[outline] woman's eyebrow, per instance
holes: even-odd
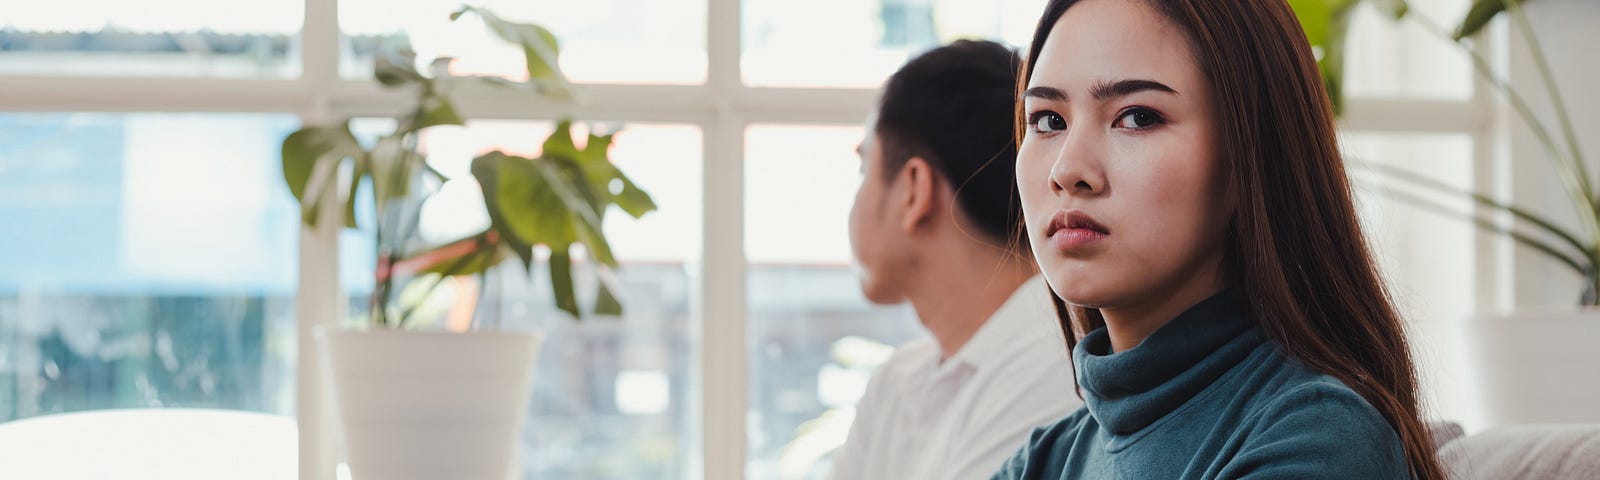
[[[1134,79],[1128,79],[1112,82],[1103,82],[1095,84],[1090,90],[1091,95],[1097,101],[1104,101],[1109,99],[1122,97],[1145,91],[1158,91],[1174,95],[1178,95],[1177,91],[1166,85],[1152,80]]]
[[[1109,99],[1122,97],[1145,91],[1155,91],[1178,95],[1176,90],[1162,83],[1150,80],[1136,79],[1118,80],[1096,83],[1090,90],[1091,96],[1097,101],[1104,101]],[[1024,98],[1037,98],[1050,101],[1063,102],[1069,100],[1066,92],[1057,88],[1045,86],[1035,86],[1027,89],[1023,94]]]
[[[1062,90],[1053,87],[1041,86],[1027,88],[1023,95],[1024,98],[1037,98],[1045,100],[1061,102],[1066,101],[1067,97],[1066,93]]]

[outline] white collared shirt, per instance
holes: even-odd
[[[958,480],[989,479],[1024,443],[1033,429],[1059,420],[1083,405],[1075,390],[1069,357],[1043,277],[1036,277],[1023,284],[952,357],[942,362],[940,347],[932,337],[905,343],[874,373],[860,402],[846,443],[835,453],[831,480],[885,479]]]

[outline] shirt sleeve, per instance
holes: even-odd
[[[1258,418],[1258,423],[1235,457],[1222,468],[1216,478],[1247,480],[1303,479],[1408,479],[1410,474],[1399,437],[1381,415],[1355,392],[1341,385],[1317,383],[1297,387],[1273,402]]]

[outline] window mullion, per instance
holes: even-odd
[[[702,264],[696,297],[700,332],[700,416],[702,431],[700,450],[703,478],[710,480],[732,480],[744,477],[746,441],[745,424],[746,407],[745,270],[743,210],[744,121],[734,100],[743,89],[740,70],[741,34],[741,0],[707,0],[708,102],[711,115],[706,130],[706,159],[703,171],[703,201]]]
[[[318,214],[320,229],[301,227],[299,255],[299,280],[296,301],[297,329],[297,419],[299,427],[299,478],[303,480],[332,480],[335,472],[335,435],[333,409],[326,387],[324,364],[313,334],[318,326],[336,324],[342,314],[345,298],[339,280],[339,231],[343,223],[341,206],[345,202],[324,202]],[[302,76],[300,82],[306,94],[301,113],[302,123],[323,123],[333,120],[336,115],[331,109],[333,87],[338,83],[339,41],[337,0],[304,0],[305,13],[301,35]]]

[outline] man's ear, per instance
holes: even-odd
[[[900,200],[902,209],[901,224],[903,229],[909,232],[931,220],[937,209],[938,186],[932,166],[923,157],[913,157],[907,160],[900,173],[900,183],[904,186]]]

